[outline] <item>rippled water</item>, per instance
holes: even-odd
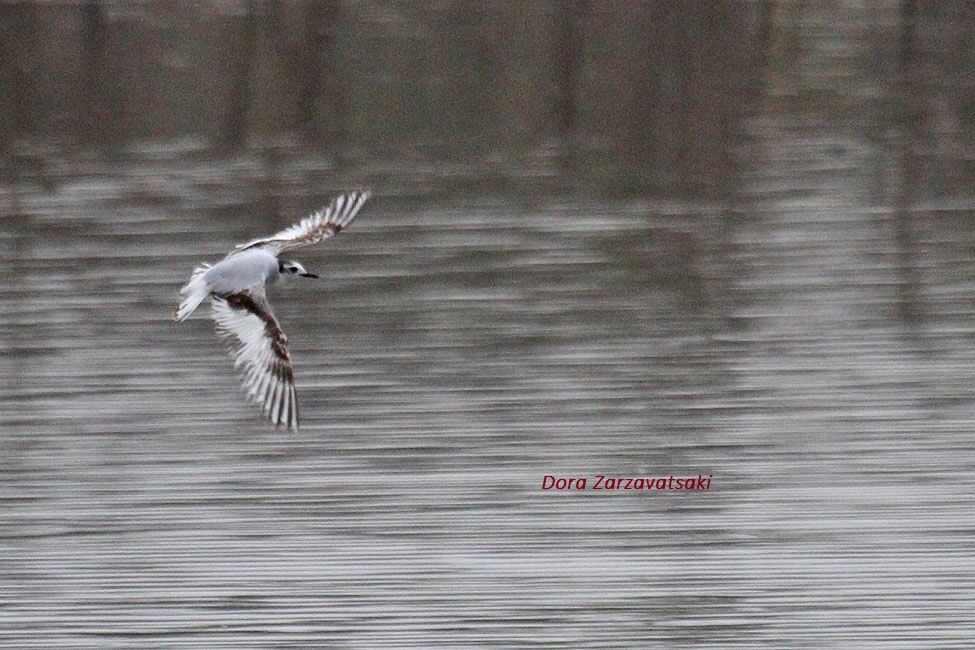
[[[258,214],[248,168],[164,160],[60,176],[55,191],[21,190],[18,216],[3,221],[0,525],[0,641],[14,648],[45,644],[262,647],[416,645],[598,647],[699,644],[762,647],[963,647],[973,639],[972,444],[974,357],[972,308],[973,210],[964,203],[925,206],[912,258],[898,249],[896,218],[868,196],[870,152],[859,142],[824,133],[785,133],[774,122],[757,125],[756,161],[743,176],[735,209],[683,203],[418,199],[379,193],[348,233],[298,257],[327,280],[271,297],[292,342],[305,425],[298,434],[269,430],[243,402],[230,366],[205,316],[178,325],[167,320],[178,287],[193,264],[290,221],[328,196],[296,172],[279,183],[280,220]],[[542,492],[542,476],[665,475],[714,475],[708,493]]]

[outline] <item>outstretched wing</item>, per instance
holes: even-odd
[[[336,197],[329,206],[307,217],[301,221],[269,237],[255,240],[236,246],[240,250],[256,247],[266,247],[276,255],[285,250],[314,244],[337,234],[353,220],[359,210],[371,195],[369,191],[355,191]]]
[[[231,350],[236,369],[240,372],[249,400],[261,408],[265,416],[272,424],[294,430],[298,429],[298,411],[294,385],[293,369],[287,347],[287,338],[273,314],[265,295],[263,286],[259,285],[248,290],[223,297],[213,296],[212,314],[218,333],[227,338],[235,341]]]

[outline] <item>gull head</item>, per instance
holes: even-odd
[[[283,259],[279,259],[279,274],[282,278],[286,278],[290,276],[296,277],[317,278],[319,276],[308,272],[303,265],[295,261]]]

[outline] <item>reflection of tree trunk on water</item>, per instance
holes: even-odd
[[[0,95],[0,170],[2,174],[0,190],[0,208],[3,219],[13,224],[24,216],[19,196],[22,160],[15,150],[17,140],[29,135],[31,128],[32,81],[23,62],[26,56],[27,36],[30,32],[35,9],[26,3],[20,4],[0,4],[0,23],[10,26],[4,33],[0,33],[0,85],[4,90]],[[19,259],[8,255],[4,259]]]
[[[269,43],[268,47],[274,47],[274,23],[279,8],[258,0],[247,0],[242,18],[231,26],[229,49],[230,54],[229,89],[223,127],[220,133],[218,148],[223,155],[241,154],[249,149],[256,154],[260,167],[255,200],[257,213],[276,221],[280,205],[276,194],[280,153],[275,150],[273,123],[269,118],[272,112],[268,105],[269,95],[273,102],[273,90],[269,94],[264,88],[266,72],[260,67],[263,60],[258,57],[259,42]]]
[[[248,117],[251,100],[251,80],[254,65],[257,29],[254,0],[247,0],[239,34],[234,30],[230,31],[232,42],[229,47],[231,64],[229,94],[227,104],[226,117],[220,138],[219,148],[223,154],[237,153],[245,146],[247,137]]]
[[[320,108],[318,104],[320,97],[320,87],[323,81],[324,51],[328,36],[327,26],[332,22],[327,15],[328,4],[314,0],[304,3],[302,10],[305,31],[303,40],[301,90],[297,116],[298,125],[308,144],[321,145],[321,134],[319,116]]]
[[[257,20],[254,21],[254,33],[251,40],[261,40],[264,58],[256,63],[258,81],[255,85],[255,92],[260,98],[257,103],[254,130],[258,132],[260,139],[260,159],[262,167],[259,201],[259,213],[273,223],[278,221],[280,213],[279,175],[282,152],[277,145],[276,125],[273,118],[275,98],[273,93],[269,96],[267,92],[262,92],[262,86],[273,83],[267,71],[268,59],[273,58],[271,54],[277,45],[277,36],[282,8],[277,0],[264,0]]]
[[[301,131],[307,142],[318,151],[327,145],[338,165],[344,157],[346,103],[337,49],[338,42],[336,26],[340,17],[340,6],[336,0],[308,0],[303,6],[302,13],[305,25],[302,86],[299,107],[298,121]]]
[[[32,80],[26,69],[25,60],[27,48],[27,35],[31,33],[31,24],[35,8],[25,3],[19,4],[1,3],[0,8],[0,18],[7,27],[0,36],[0,83],[3,91],[0,95],[0,153],[9,157],[14,141],[28,133],[30,129],[30,112],[32,89]]]
[[[900,175],[893,204],[899,262],[899,270],[902,275],[901,317],[907,323],[916,322],[921,315],[921,290],[916,261],[917,232],[914,212],[915,188],[920,181],[920,166],[917,157],[917,146],[920,139],[921,123],[923,112],[919,104],[922,100],[918,72],[919,64],[916,43],[917,8],[915,0],[902,0],[900,17],[901,29],[899,48],[898,77],[896,88],[900,107],[897,134],[896,152]]]
[[[555,74],[556,78],[556,115],[558,135],[564,149],[564,173],[571,186],[577,181],[578,161],[578,91],[583,52],[585,44],[582,27],[589,12],[589,0],[574,0],[559,5],[557,11],[558,30]]]
[[[750,194],[742,192],[742,161],[736,156],[735,151],[752,151],[751,158],[756,155],[750,146],[749,138],[745,132],[744,122],[762,111],[770,94],[770,67],[776,35],[775,22],[775,4],[773,0],[765,0],[759,4],[758,28],[749,57],[744,60],[745,70],[726,70],[726,78],[733,79],[737,74],[748,73],[748,78],[741,86],[745,93],[742,106],[724,111],[721,131],[723,144],[720,154],[720,168],[716,180],[717,197],[721,207],[720,222],[716,231],[714,256],[717,265],[722,271],[716,280],[722,284],[718,293],[726,301],[735,294],[731,289],[731,283],[740,276],[740,271],[733,266],[735,239],[740,224],[747,214],[756,212]],[[726,315],[732,306],[726,303],[714,306]]]
[[[118,144],[119,130],[113,127],[112,122],[111,103],[109,99],[109,75],[107,69],[109,63],[106,51],[108,37],[104,4],[98,0],[87,0],[83,6],[84,22],[84,86],[81,98],[78,123],[81,130],[82,141],[105,150],[115,150]]]
[[[31,138],[37,131],[42,118],[38,116],[41,102],[39,84],[33,70],[36,64],[31,36],[39,30],[39,16],[41,12],[36,5],[29,3],[0,3],[0,176],[0,180],[9,184],[9,197],[0,186],[0,210],[7,209],[13,214],[20,214],[20,207],[17,192],[19,183],[33,171],[35,180],[46,183],[46,177],[40,174],[46,162],[30,148]]]
[[[758,21],[758,30],[753,51],[753,60],[754,68],[751,98],[755,100],[750,108],[754,111],[758,110],[759,100],[767,96],[766,89],[769,84],[770,67],[771,57],[776,36],[775,23],[775,0],[762,0],[758,7],[759,14]]]
[[[0,253],[4,262],[0,263],[0,281],[11,296],[22,296],[23,313],[30,313],[38,294],[33,286],[35,274],[31,251],[35,236],[33,223],[23,204],[27,199],[24,166],[30,164],[28,158],[17,151],[19,139],[29,137],[36,128],[36,97],[35,82],[29,72],[29,35],[36,33],[38,6],[28,3],[2,3],[0,7],[0,21],[13,26],[9,33],[0,34],[0,105],[0,221],[3,233],[0,237]],[[9,352],[0,356],[0,376],[5,377],[4,388],[8,391],[23,391],[35,384],[37,358],[33,351],[38,347],[50,347],[41,330],[20,324],[4,328],[10,335],[0,334],[0,347]]]

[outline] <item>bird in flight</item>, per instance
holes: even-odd
[[[184,321],[208,296],[212,297],[212,315],[218,333],[232,342],[231,353],[250,401],[259,406],[270,423],[293,430],[298,429],[298,409],[295,392],[293,369],[286,336],[272,310],[266,294],[265,285],[279,283],[292,278],[318,278],[298,262],[279,257],[283,251],[318,243],[337,234],[350,223],[370,196],[369,191],[354,191],[336,197],[328,207],[271,236],[239,245],[217,264],[202,264],[194,269],[189,281],[179,292],[184,297],[172,316],[175,321]]]

